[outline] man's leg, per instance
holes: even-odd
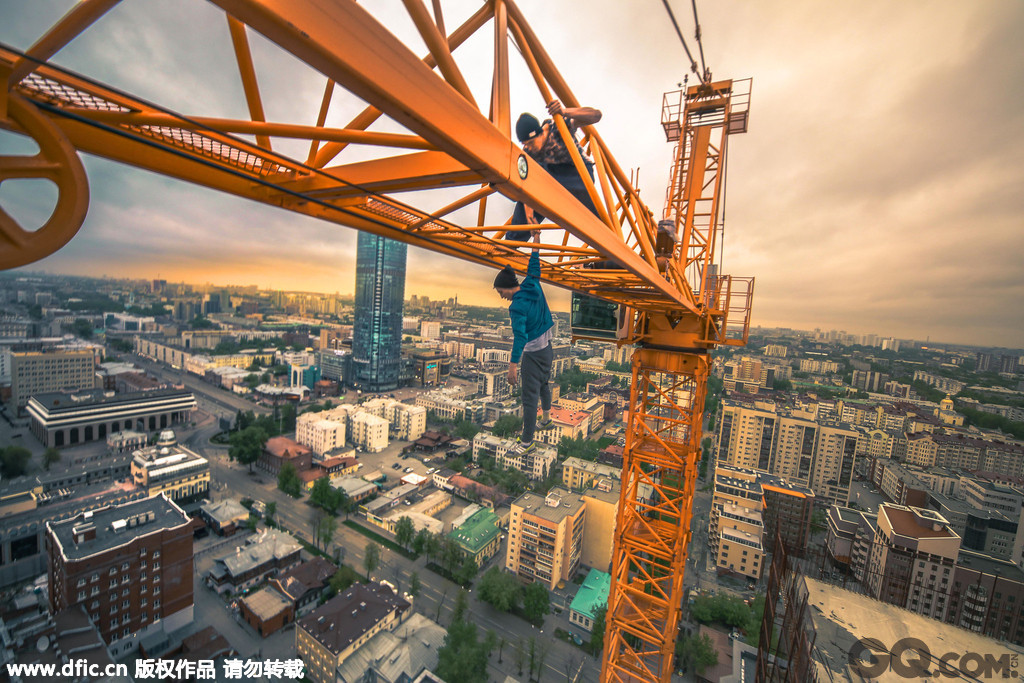
[[[521,358],[520,366],[523,412],[523,427],[520,439],[521,443],[528,444],[533,441],[535,432],[538,403],[540,396],[541,386],[545,376],[536,356],[541,352],[524,352]],[[548,401],[550,406],[550,388],[548,394]]]
[[[551,408],[552,396],[550,381],[550,376],[553,359],[553,348],[550,343],[546,348],[536,352],[536,355],[539,369],[542,374],[542,378],[539,391],[540,395],[540,406],[546,417]]]

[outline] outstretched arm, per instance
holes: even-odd
[[[594,124],[601,120],[603,114],[600,110],[590,107],[585,107],[565,108],[559,100],[555,99],[548,104],[548,111],[552,116],[561,115],[567,119],[571,119],[575,126],[582,126]]]

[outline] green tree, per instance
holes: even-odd
[[[455,434],[458,438],[472,440],[476,434],[480,431],[480,428],[473,422],[466,420],[461,420],[455,427]]]
[[[424,549],[428,557],[435,561],[437,561],[442,549],[442,542],[440,537],[436,534],[428,533],[425,540]]]
[[[527,585],[523,590],[523,612],[527,619],[533,623],[538,624],[542,623],[544,616],[550,612],[550,598],[548,590],[543,584],[536,581]]]
[[[396,541],[404,548],[408,549],[414,538],[415,532],[415,527],[411,518],[407,516],[403,516],[396,522],[395,533]]]
[[[494,642],[486,638],[482,641],[478,640],[476,624],[467,621],[456,609],[456,616],[449,628],[443,647],[438,650],[438,663],[435,671],[436,675],[449,683],[484,683],[488,682],[487,665],[490,652]]]
[[[591,631],[590,639],[586,647],[593,656],[597,656],[603,648],[603,642],[606,626],[606,620],[607,606],[605,605],[597,609]]]
[[[491,430],[494,435],[504,438],[509,437],[521,429],[522,425],[522,420],[514,415],[504,415],[497,420]]]
[[[677,641],[676,654],[685,666],[693,669],[698,675],[702,675],[708,668],[716,666],[718,662],[718,654],[708,635],[702,634],[698,636],[684,636]]]
[[[0,451],[0,472],[6,478],[10,478],[20,476],[26,472],[27,466],[31,456],[31,452],[26,448],[19,446],[9,446]]]
[[[302,483],[298,476],[295,466],[290,462],[286,462],[280,469],[278,477],[278,488],[293,498],[297,498],[301,495]]]
[[[60,462],[61,458],[61,454],[56,448],[50,447],[43,454],[43,461],[44,467],[48,472],[53,464]]]
[[[476,575],[479,569],[475,560],[471,557],[466,556],[455,573],[455,580],[462,585],[468,584]]]
[[[421,528],[416,534],[412,542],[412,548],[414,553],[419,554],[423,554],[426,550],[427,538],[431,533],[425,528]]]
[[[255,426],[249,426],[231,435],[229,439],[229,458],[249,467],[250,473],[254,463],[258,461],[264,449],[268,436],[264,430]]]
[[[414,599],[418,597],[421,591],[422,584],[418,572],[413,572],[410,577],[409,593]]]
[[[336,594],[342,592],[361,579],[354,569],[346,565],[342,565],[336,573],[330,579],[329,584],[332,594]]]
[[[271,501],[266,503],[265,512],[266,510],[266,519],[268,523],[272,523],[277,510],[277,506],[275,501]]]
[[[340,492],[332,487],[327,477],[321,477],[315,481],[310,492],[310,503],[332,514],[336,513],[342,502]]]
[[[453,575],[456,567],[460,562],[462,558],[462,553],[461,549],[455,541],[448,537],[444,537],[441,541],[441,564],[449,575]]]
[[[248,518],[246,522],[246,526],[249,531],[254,532],[256,531],[258,524],[258,518],[255,513],[250,513]]]
[[[521,598],[522,587],[515,575],[502,571],[496,567],[492,567],[480,577],[476,585],[480,599],[490,604],[496,609],[502,612],[512,612],[517,606]]]
[[[337,525],[337,519],[332,515],[324,517],[321,521],[319,528],[318,537],[324,550],[327,550],[334,536]]]
[[[372,541],[365,546],[363,565],[367,573],[367,580],[371,579],[369,574],[380,566],[381,554],[381,547]]]
[[[87,320],[82,318],[76,318],[71,326],[71,329],[75,335],[83,339],[92,339],[94,330],[93,324]]]
[[[557,447],[558,457],[563,460],[569,457],[574,457],[591,462],[596,461],[598,455],[601,449],[597,442],[580,436],[574,438],[562,437]]]

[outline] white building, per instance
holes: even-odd
[[[440,339],[441,325],[439,321],[422,321],[420,327],[420,335],[423,339],[432,340]]]
[[[351,429],[350,438],[353,444],[369,452],[379,452],[388,446],[389,429],[390,425],[386,419],[366,412],[358,412],[351,417]]]
[[[335,449],[342,448],[346,441],[347,416],[343,413],[336,413],[330,411],[318,413],[304,413],[296,418],[296,441],[309,448],[316,454],[321,456]]]

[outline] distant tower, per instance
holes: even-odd
[[[389,391],[399,387],[404,294],[407,248],[405,244],[360,231],[358,239],[356,273],[351,385],[364,391],[373,392]]]

